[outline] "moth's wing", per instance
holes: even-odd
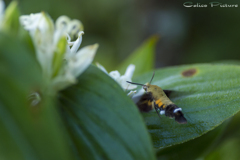
[[[149,93],[144,93],[141,97],[139,101],[136,103],[138,107],[141,112],[148,112],[152,110],[153,108],[152,104],[153,100],[152,95]]]
[[[163,90],[167,97],[169,97],[172,92],[175,92],[172,90]]]
[[[180,91],[172,90],[163,90],[167,97],[170,98],[171,95],[171,99],[172,98],[180,96],[185,96],[190,95],[195,93],[193,92]]]

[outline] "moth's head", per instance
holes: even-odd
[[[154,95],[155,94],[157,94],[161,92],[162,90],[159,86],[155,85],[146,84],[148,85],[144,86],[143,87],[143,88],[146,92],[151,93]]]
[[[151,92],[149,89],[153,86],[155,85],[151,85],[151,83],[155,73],[153,73],[153,75],[149,83],[143,84],[126,81],[131,84],[139,85],[143,86],[143,89],[147,92]]]

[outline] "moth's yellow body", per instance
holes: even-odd
[[[162,88],[156,85],[151,85],[148,83],[147,83],[145,88],[144,86],[145,91],[149,93],[151,93],[153,99],[153,103],[155,103],[158,107],[158,108],[162,107],[162,109],[163,109],[167,108],[165,107],[171,104],[175,104],[167,97]]]

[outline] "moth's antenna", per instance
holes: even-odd
[[[154,77],[155,73],[155,72],[154,70],[153,75],[149,83],[150,85]]]
[[[137,83],[126,81],[128,83],[138,85],[144,86],[144,84]]]

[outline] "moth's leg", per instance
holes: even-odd
[[[152,108],[156,108],[155,109],[159,117],[161,118],[161,117],[156,104],[155,105],[155,101],[153,101],[152,104]]]

